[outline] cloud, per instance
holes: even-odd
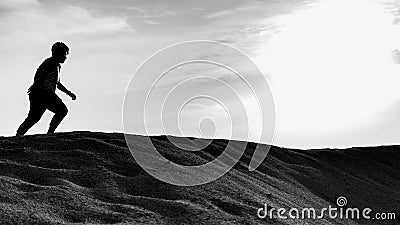
[[[145,20],[145,24],[146,23],[150,25],[158,25],[159,23],[155,21],[151,20]]]
[[[193,7],[192,10],[197,11],[205,11],[206,9],[205,8],[201,8]]]
[[[49,45],[55,41],[60,40],[79,48],[90,48],[95,45],[104,45],[104,40],[111,40],[115,42],[119,37],[131,36],[136,33],[135,29],[128,23],[128,19],[124,17],[98,15],[93,11],[86,9],[82,7],[59,4],[54,5],[32,0],[20,0],[18,1],[1,1],[0,7],[8,6],[6,13],[0,13],[0,44],[0,51],[9,53],[7,54],[0,54],[0,59],[4,57],[9,61],[11,57],[23,54],[26,59],[39,55],[48,54]]]
[[[290,14],[294,11],[306,7],[309,2],[304,0],[295,2],[290,0],[284,1],[260,1],[250,2],[246,4],[229,9],[225,9],[204,15],[204,19],[209,23],[223,24],[224,29],[216,29],[212,34],[212,39],[227,43],[244,51],[251,56],[258,52],[261,45],[266,43],[271,36],[279,32],[281,26],[280,22],[276,18],[283,15]]]
[[[229,9],[224,9],[211,13],[205,15],[204,17],[207,19],[221,19],[230,18],[228,19],[237,18],[240,14],[240,19],[247,18],[266,18],[284,14],[291,12],[297,8],[302,7],[310,3],[310,0],[303,0],[297,1],[287,0],[285,1],[260,1],[250,2],[244,5],[242,5]]]
[[[275,34],[279,31],[279,26],[275,24],[271,23],[261,23],[255,22],[257,23],[250,23],[246,25],[230,27],[219,31],[214,32],[212,35],[212,39],[221,42],[231,45],[240,49],[246,52],[246,54],[252,55],[258,51],[260,45],[265,43],[268,39],[270,37]]]
[[[396,1],[387,1],[389,2],[385,2],[386,10],[394,16],[393,23],[396,24],[400,24],[400,3]]]
[[[27,36],[30,38],[41,39],[45,37],[55,38],[91,35],[101,35],[114,34],[118,32],[126,31],[130,32],[135,31],[129,25],[126,18],[122,17],[101,16],[95,16],[94,13],[83,8],[75,6],[58,5],[54,6],[44,4],[37,1],[27,0],[21,0],[17,1],[8,1],[0,3],[0,6],[13,8],[8,13],[1,15],[1,34],[14,38],[20,35]]]
[[[205,18],[208,19],[220,19],[225,17],[235,15],[236,17],[238,13],[248,13],[249,11],[253,11],[257,9],[255,6],[242,6],[240,7],[239,7],[232,9],[220,11],[205,15]]]
[[[173,10],[169,10],[161,8],[155,8],[147,9],[135,6],[130,6],[132,7],[127,7],[127,9],[134,12],[134,14],[130,16],[133,19],[138,19],[145,22],[145,23],[155,25],[155,24],[159,24],[159,22],[154,20],[160,19],[166,17],[176,16],[178,14]]]
[[[18,9],[30,7],[39,5],[40,4],[38,0],[4,0],[0,2],[0,7],[2,7],[12,9]]]

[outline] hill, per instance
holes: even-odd
[[[396,146],[389,146],[343,149],[298,150],[272,147],[269,154],[261,166],[256,171],[248,172],[248,165],[255,147],[255,143],[249,143],[243,156],[233,169],[221,178],[207,184],[193,187],[181,187],[164,183],[147,174],[134,160],[127,147],[123,134],[115,133],[70,132],[51,135],[40,135],[0,138],[0,224],[400,224],[400,148]],[[266,203],[269,210],[282,207],[287,209],[312,207],[318,210],[328,206],[337,207],[336,199],[343,195],[347,200],[347,207],[362,209],[368,207],[372,209],[371,217],[377,212],[396,213],[396,220],[366,220],[331,218],[325,216],[321,219],[282,219],[277,217],[261,219],[257,217],[257,211]],[[205,150],[198,152],[181,152],[169,142],[165,136],[152,137],[153,143],[162,154],[179,164],[194,165],[200,161],[208,161],[223,151],[226,140],[214,140]],[[144,137],[133,136],[138,148],[145,148],[141,143]]]

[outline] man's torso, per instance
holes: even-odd
[[[59,75],[60,69],[61,67],[59,63],[55,62],[55,60],[51,58],[48,58],[40,65],[35,74],[34,81],[33,85],[30,87],[30,91],[37,92],[48,91],[55,92],[59,79]]]

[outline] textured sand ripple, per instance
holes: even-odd
[[[257,209],[266,203],[274,207],[313,207],[319,209],[329,205],[336,206],[336,198],[343,195],[347,197],[349,206],[362,208],[369,207],[382,212],[395,212],[400,219],[400,147],[394,146],[344,149],[298,150],[273,147],[262,165],[256,171],[248,172],[248,166],[256,145],[250,143],[240,161],[231,171],[216,181],[196,187],[177,187],[158,181],[144,171],[135,161],[126,146],[123,134],[110,133],[73,132],[50,135],[39,135],[20,137],[0,138],[0,224],[7,224],[400,224],[400,220],[390,221],[362,221],[324,218],[323,220],[303,220],[261,219],[257,218]],[[227,142],[223,140],[213,140],[212,144],[202,151],[194,152],[184,152],[174,146],[164,137],[153,137],[152,141],[166,158],[183,165],[199,165],[210,161],[221,154]],[[135,136],[136,148],[147,148],[142,143],[144,137]]]

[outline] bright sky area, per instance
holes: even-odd
[[[141,63],[157,51],[170,45],[189,40],[214,40],[228,44],[246,53],[261,69],[270,86],[274,98],[276,114],[276,129],[273,145],[298,148],[341,147],[364,145],[400,144],[400,64],[392,50],[400,48],[400,2],[393,0],[326,0],[304,1],[290,0],[274,1],[250,0],[192,1],[172,0],[168,1],[122,0],[115,1],[95,0],[80,1],[28,0],[1,0],[0,5],[0,102],[2,106],[0,113],[0,135],[12,136],[27,114],[29,106],[26,91],[32,83],[35,70],[42,61],[50,55],[51,44],[59,40],[69,44],[70,54],[61,71],[61,81],[79,97],[75,103],[59,91],[59,94],[69,108],[69,114],[57,131],[70,131],[83,130],[113,132],[123,132],[122,117],[124,94],[132,76]],[[210,103],[208,109],[192,107],[182,112],[197,118],[211,117],[203,112],[214,112],[215,117],[221,116],[222,108],[218,109]],[[30,130],[28,134],[45,133],[52,114],[48,111],[39,123]],[[224,132],[216,130],[217,137],[225,138]],[[194,130],[187,133],[195,135],[199,126],[195,123]],[[229,125],[227,117],[221,119],[221,124]],[[261,123],[253,120],[254,126]],[[194,123],[188,119],[185,123]]]

